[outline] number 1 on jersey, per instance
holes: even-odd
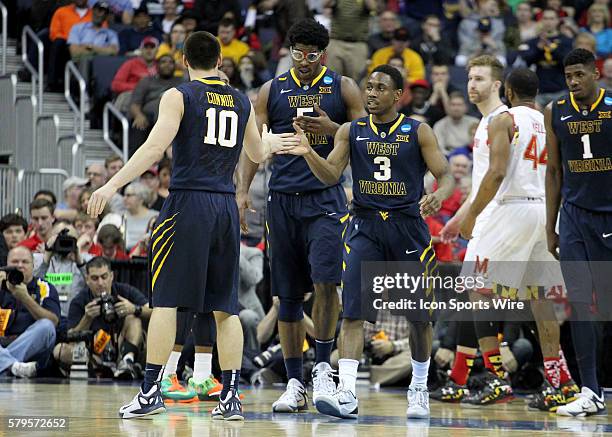
[[[581,136],[581,140],[583,144],[583,159],[589,159],[593,158],[593,155],[591,151],[590,136],[587,134]]]
[[[219,130],[217,135],[216,129],[217,123],[217,108],[211,107],[206,111],[207,125],[207,130],[204,139],[204,143],[214,145],[231,148],[235,146],[237,141],[238,116],[236,112],[227,110],[220,110],[218,118]],[[229,138],[226,138],[228,128],[227,126],[229,122]]]
[[[547,165],[547,150],[545,146],[538,157],[537,150],[537,139],[536,135],[533,135],[524,153],[523,157],[524,159],[533,161],[533,169],[536,170],[538,165]]]

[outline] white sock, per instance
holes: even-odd
[[[339,369],[339,374],[341,381],[345,388],[349,389],[352,393],[356,394],[356,386],[357,372],[359,364],[359,361],[351,359],[341,359],[338,361]]]
[[[175,374],[177,369],[179,358],[180,360],[181,352],[173,351],[172,351],[165,367],[164,370],[163,374],[162,379],[167,377],[172,374]]]
[[[212,353],[195,353],[194,367],[193,380],[198,383],[200,383],[204,381],[210,377],[212,373]]]
[[[417,386],[427,386],[428,371],[430,363],[430,358],[425,362],[418,362],[411,358],[412,368],[412,379],[410,385],[411,388]]]

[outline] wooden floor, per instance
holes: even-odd
[[[612,417],[578,419],[562,418],[549,414],[527,411],[524,398],[517,398],[510,403],[482,408],[468,408],[431,401],[432,418],[428,421],[405,420],[406,401],[405,392],[401,390],[369,390],[366,386],[358,389],[360,418],[352,421],[335,419],[317,414],[313,408],[307,413],[295,415],[272,415],[271,404],[281,393],[281,388],[245,390],[244,408],[247,421],[240,423],[212,421],[209,416],[213,403],[174,404],[168,406],[168,413],[146,419],[120,420],[117,415],[118,408],[134,396],[138,387],[109,382],[81,381],[18,381],[5,379],[0,381],[0,434],[8,436],[29,435],[127,436],[260,437],[275,436],[298,437],[307,436],[311,437],[328,436],[351,437],[356,436],[381,437],[394,436],[419,437],[423,436],[468,437],[508,435],[515,436],[538,435],[565,436],[612,436]],[[68,416],[69,432],[15,432],[7,430],[7,416],[27,416]],[[612,402],[608,401],[608,409],[612,412]]]

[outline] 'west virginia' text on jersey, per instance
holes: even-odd
[[[335,122],[341,124],[345,122],[347,118],[345,105],[341,93],[341,76],[323,66],[319,75],[314,79],[310,85],[301,84],[295,73],[294,69],[274,79],[271,84],[268,100],[268,118],[270,130],[274,133],[294,132],[293,123],[293,118],[299,116],[318,116],[314,109],[315,103],[328,114],[329,118]],[[314,176],[303,157],[287,155],[276,155],[273,161],[272,173],[269,185],[272,190],[289,193],[313,191],[326,188],[326,186]],[[329,136],[307,133],[310,144],[319,155],[326,158],[333,148],[333,137]]]
[[[173,144],[173,164],[170,189],[181,189],[228,193],[235,193],[233,175],[242,147],[247,124],[252,106],[246,95],[222,82],[218,77],[194,80],[176,87],[183,94],[184,112],[179,129]]]
[[[354,207],[384,211],[395,210],[413,216],[419,216],[419,201],[424,194],[423,179],[427,168],[421,153],[417,132],[420,122],[400,114],[396,121],[389,125],[387,132],[384,125],[376,125],[370,116],[355,120],[351,123],[349,135],[350,153],[350,161],[353,178]]]
[[[557,101],[552,103],[552,126],[557,138],[563,167],[563,178],[562,195],[564,200],[584,209],[603,212],[612,212],[612,91],[601,88],[599,92],[598,98],[588,111],[581,111],[571,93]]]

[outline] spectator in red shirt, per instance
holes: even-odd
[[[453,216],[462,204],[462,194],[460,184],[461,179],[470,174],[471,162],[465,154],[455,154],[449,158],[451,173],[455,179],[456,185],[452,195],[443,201],[437,217],[439,219],[444,223]],[[437,189],[437,184],[434,184],[434,189]]]
[[[102,250],[98,251],[89,251],[95,256],[103,256],[106,258],[113,260],[129,260],[130,258],[127,253],[123,249],[123,236],[117,227],[111,224],[106,224],[101,227],[98,233],[98,243]]]
[[[84,213],[78,213],[74,223],[74,226],[77,232],[79,238],[86,234],[91,242],[91,246],[87,249],[86,247],[87,253],[93,254],[97,253],[101,253],[102,249],[98,244],[94,243],[96,234],[96,230],[98,226],[98,219],[90,216]]]
[[[118,95],[115,101],[115,106],[124,113],[128,113],[132,93],[139,81],[143,78],[149,76],[154,76],[157,72],[157,63],[155,62],[159,41],[154,37],[148,36],[142,39],[140,47],[141,55],[128,60],[120,66],[111,84],[111,90]]]
[[[33,200],[29,207],[32,227],[35,234],[18,245],[26,247],[31,251],[44,253],[44,245],[50,237],[54,221],[54,205],[49,201],[45,199]]]

